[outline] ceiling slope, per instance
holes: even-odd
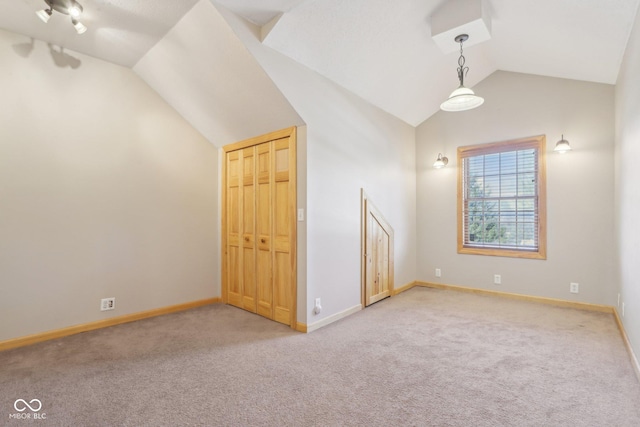
[[[302,120],[253,57],[239,40],[209,0],[200,0],[166,36],[143,57],[133,69],[188,121],[212,143],[217,147],[282,128],[303,124]]]

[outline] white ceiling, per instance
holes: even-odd
[[[157,0],[77,0],[85,8],[79,20],[89,28],[85,34],[78,35],[70,22],[69,16],[54,12],[47,24],[43,23],[34,13],[47,7],[45,0],[0,0],[0,28],[35,38],[49,43],[125,66],[132,67],[152,47],[196,4],[198,0],[179,0],[175,1]]]
[[[43,23],[33,13],[45,6],[44,0],[1,0],[0,28],[25,35],[125,66],[132,67],[166,35],[198,1],[222,5],[256,24],[263,25],[282,14],[264,43],[327,77],[384,110],[413,125],[418,125],[437,111],[440,103],[457,85],[457,52],[443,54],[431,39],[430,18],[444,2],[461,0],[78,0],[85,6],[82,20],[90,29],[83,35],[77,35],[66,16],[55,13],[47,25]],[[467,85],[472,86],[497,70],[502,70],[614,84],[640,0],[486,0],[492,19],[492,39],[464,48],[469,70]],[[208,86],[218,84],[213,80],[201,81],[203,97],[213,92]],[[193,99],[194,105],[209,105],[202,99]],[[201,111],[202,117],[216,112]]]

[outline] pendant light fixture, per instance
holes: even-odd
[[[484,100],[482,97],[476,96],[472,90],[464,86],[464,78],[470,69],[465,66],[465,58],[463,55],[463,42],[467,41],[470,37],[466,34],[461,34],[455,37],[455,42],[460,44],[460,56],[458,62],[459,66],[457,70],[460,86],[452,92],[448,99],[440,105],[441,110],[453,112],[469,110],[476,108],[483,104]]]
[[[568,141],[564,139],[564,137],[562,134],[561,140],[557,142],[554,151],[560,154],[564,154],[572,149]]]
[[[44,0],[48,7],[45,9],[37,11],[36,14],[44,23],[47,23],[51,17],[54,10],[65,15],[69,15],[71,17],[71,21],[78,34],[82,34],[87,31],[87,27],[78,20],[83,11],[83,8],[81,4],[74,0]]]

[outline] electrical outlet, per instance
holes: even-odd
[[[304,209],[300,208],[297,212],[297,220],[300,222],[304,221]]]
[[[570,293],[579,293],[579,283],[570,283]]]
[[[101,311],[114,310],[115,308],[115,297],[111,298],[107,298],[101,299],[100,309]]]
[[[436,268],[435,271],[435,277],[436,277],[440,278],[441,276],[441,270],[440,268]]]
[[[501,275],[499,274],[494,274],[494,284],[501,284]]]

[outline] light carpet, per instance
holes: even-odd
[[[640,386],[612,315],[442,290],[415,288],[307,335],[284,326],[230,306],[214,305],[73,336],[0,353],[0,425],[83,426],[463,426],[640,426]],[[14,419],[16,399],[40,399],[45,419]]]

